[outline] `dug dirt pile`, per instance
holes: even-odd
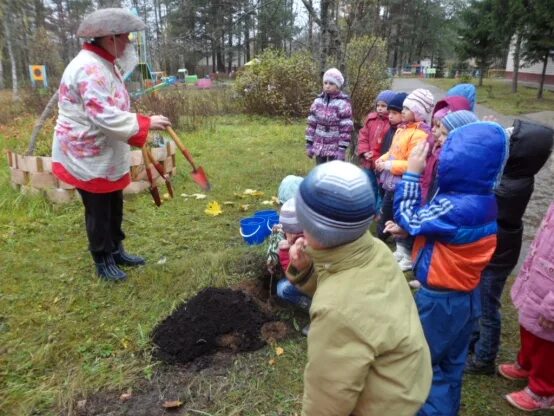
[[[200,356],[213,353],[219,350],[229,350],[234,352],[245,351],[252,351],[260,348],[265,344],[264,340],[260,337],[263,324],[273,320],[272,316],[266,312],[261,310],[253,299],[242,292],[229,289],[207,288],[176,309],[173,314],[160,323],[152,332],[152,340],[156,347],[154,354],[156,358],[168,363],[186,363]]]

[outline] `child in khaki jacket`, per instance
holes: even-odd
[[[311,326],[308,336],[308,360],[304,374],[304,392],[302,416],[369,415],[414,415],[428,396],[432,375],[430,355],[412,296],[404,277],[387,246],[367,231],[375,211],[373,196],[367,176],[360,168],[342,161],[333,161],[318,166],[309,173],[302,183],[296,195],[296,214],[305,236],[297,240],[291,248],[288,276],[304,290],[315,290],[310,310]]]

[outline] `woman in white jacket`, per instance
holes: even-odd
[[[76,187],[81,196],[85,209],[85,219],[90,251],[95,262],[97,274],[105,280],[116,281],[125,280],[126,274],[118,266],[122,265],[133,266],[144,264],[143,258],[126,253],[122,244],[125,235],[121,229],[123,214],[123,190],[130,182],[129,168],[130,156],[130,146],[142,147],[146,143],[149,130],[160,130],[170,125],[169,119],[161,115],[149,116],[130,112],[130,100],[117,64],[125,71],[131,70],[136,63],[134,48],[129,41],[129,33],[144,30],[146,26],[140,19],[125,9],[111,8],[98,10],[85,17],[77,32],[78,37],[88,38],[79,54],[66,67],[60,83],[58,103],[59,113],[54,133],[52,157],[52,171],[60,180]]]

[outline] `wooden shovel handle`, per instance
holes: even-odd
[[[161,204],[161,199],[156,185],[153,178],[151,170],[152,164],[149,159],[147,149],[144,147],[142,147],[142,154],[144,161],[145,168],[150,185],[150,191],[155,203],[158,208]]]
[[[151,163],[152,163],[159,174],[164,180],[168,189],[168,192],[173,199],[173,195],[174,197],[173,188],[171,182],[169,178],[169,175],[165,173],[163,168],[159,162],[155,160],[150,148],[146,148],[146,152],[147,156]]]
[[[183,144],[175,132],[171,127],[167,127],[166,129],[184,156],[191,165],[194,171],[198,170],[193,159],[192,156],[189,151]]]

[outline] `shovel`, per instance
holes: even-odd
[[[188,150],[183,144],[175,132],[171,127],[167,127],[168,132],[184,156],[193,168],[191,175],[193,181],[197,183],[204,191],[210,191],[211,187],[206,174],[201,166],[196,166],[191,154]]]
[[[152,167],[152,163],[149,158],[147,149],[144,147],[142,147],[142,154],[147,175],[148,179],[150,183],[150,192],[157,207],[161,206],[161,200],[158,189],[153,178],[151,169]]]
[[[151,152],[151,149],[147,148],[146,151],[148,157],[150,161],[153,165],[159,174],[164,180],[166,184],[167,189],[170,196],[173,199],[174,195],[172,184],[168,174],[165,173],[163,168],[159,162],[155,160]]]

